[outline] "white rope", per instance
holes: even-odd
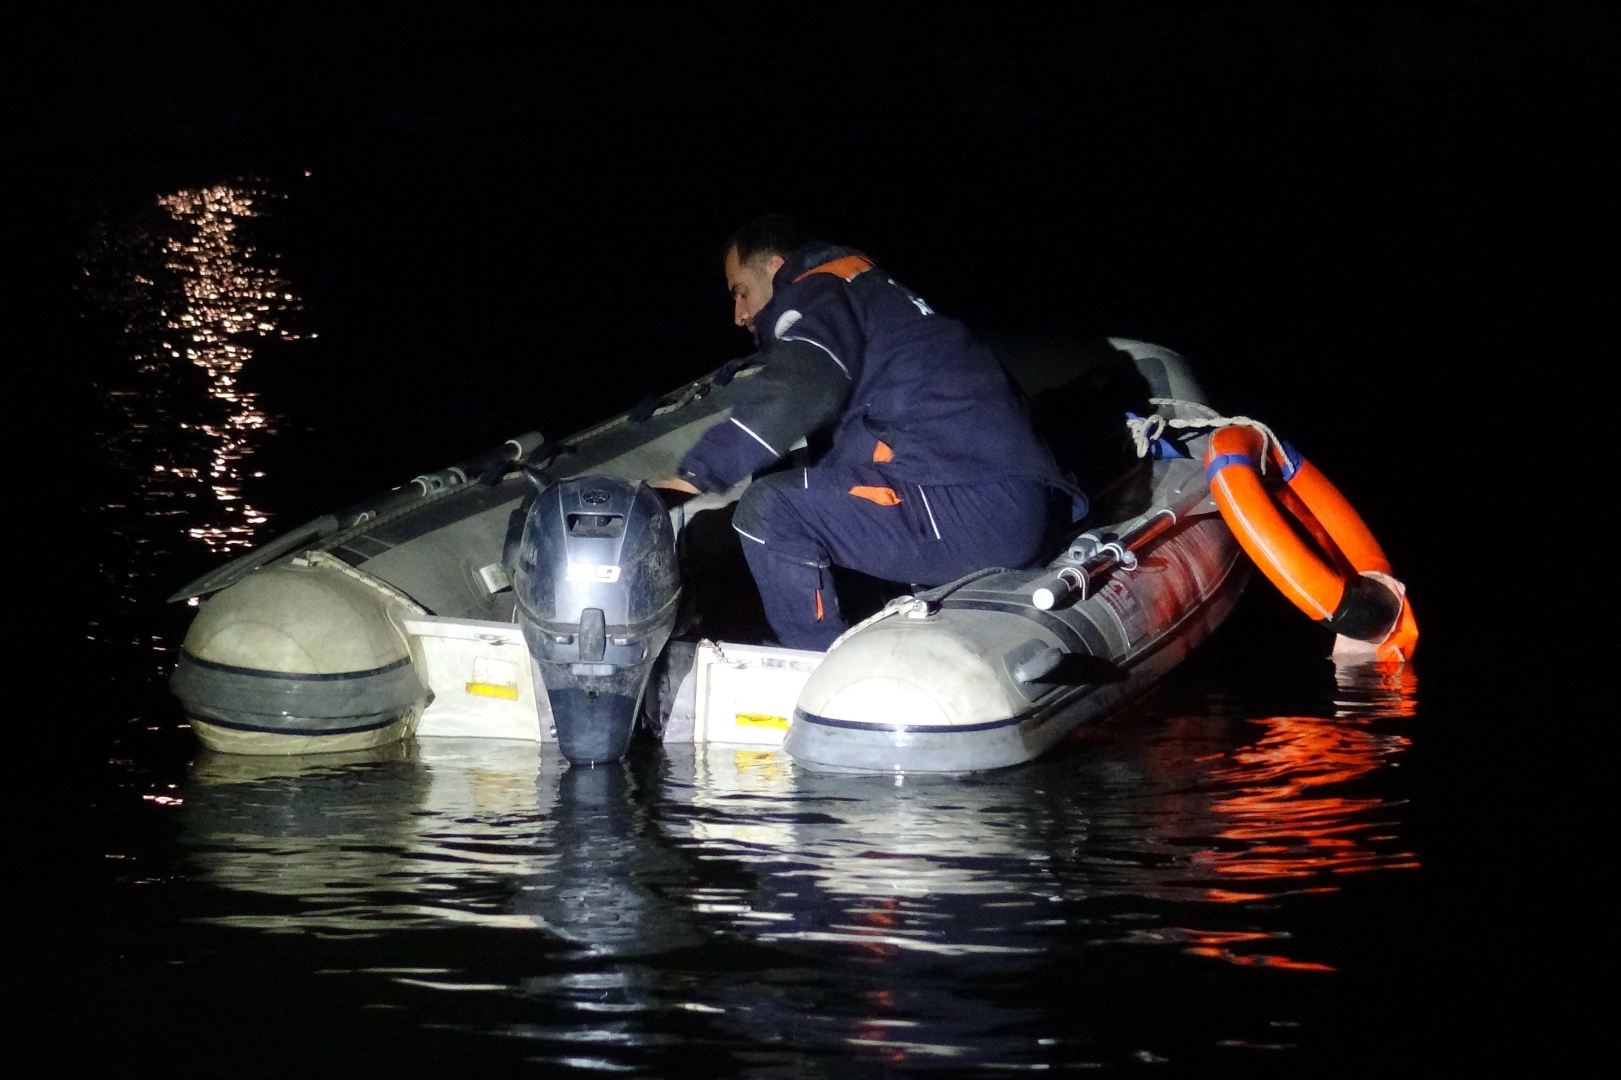
[[[699,646],[708,645],[714,652],[720,662],[735,668],[741,668],[747,666],[742,662],[733,660],[726,655],[720,642],[708,639],[702,639]]]
[[[331,570],[349,578],[405,606],[415,615],[427,615],[428,611],[410,596],[390,583],[370,573],[352,566],[340,558],[325,551],[311,550],[301,556],[308,565]]]
[[[907,594],[889,601],[883,609],[847,629],[829,645],[827,652],[830,653],[848,639],[857,633],[878,622],[896,615],[904,614],[914,617],[923,617],[931,613],[928,602]]]
[[[1146,457],[1152,443],[1162,436],[1166,428],[1166,421],[1164,417],[1156,413],[1145,418],[1131,417],[1126,418],[1126,424],[1135,446],[1138,458]]]
[[[1275,446],[1281,448],[1281,441],[1266,423],[1244,416],[1222,416],[1203,403],[1172,398],[1149,398],[1150,404],[1173,406],[1177,408],[1207,414],[1188,418],[1166,418],[1157,412],[1146,418],[1127,418],[1126,423],[1139,457],[1147,456],[1152,442],[1161,437],[1166,428],[1196,429],[1201,428],[1215,429],[1232,426],[1247,426],[1259,432],[1263,439],[1259,468],[1261,472],[1265,473],[1271,449]]]

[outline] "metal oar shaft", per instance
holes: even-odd
[[[1032,585],[1031,604],[1039,609],[1046,610],[1084,600],[1095,592],[1093,585],[1117,566],[1135,567],[1135,552],[1168,531],[1207,498],[1207,491],[1202,488],[1174,506],[1160,509],[1113,540],[1100,542],[1093,553],[1077,563],[1061,567]]]

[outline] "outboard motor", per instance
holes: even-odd
[[[520,626],[545,683],[561,752],[573,764],[593,764],[617,760],[626,754],[648,675],[668,639],[676,617],[680,592],[674,533],[666,509],[653,489],[640,483],[604,477],[580,477],[551,484],[533,501],[523,527],[514,582]]]

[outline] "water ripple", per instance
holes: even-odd
[[[579,1068],[640,1068],[689,1023],[707,1023],[711,1036],[843,1049],[881,1064],[961,1061],[1024,1068],[1059,1054],[1058,1031],[1039,1044],[1023,1036],[1039,1012],[987,1001],[977,989],[1109,950],[1163,949],[1167,955],[1310,978],[1337,966],[1294,938],[1289,907],[1342,888],[1344,874],[1401,870],[1417,865],[1395,807],[1367,782],[1408,748],[1400,724],[1416,694],[1411,677],[1366,671],[1344,677],[1334,716],[1224,717],[1210,713],[1156,718],[1023,768],[970,777],[852,777],[810,773],[777,752],[727,747],[672,749],[625,767],[566,769],[524,744],[445,740],[319,760],[200,757],[177,810],[195,878],[244,898],[239,911],[218,903],[207,921],[253,932],[362,936],[456,927],[533,935],[543,954],[568,970],[528,975],[488,964],[390,977],[417,992],[515,996],[562,1007],[577,1020],[519,1021],[492,1030],[550,1047],[545,1059]],[[691,957],[729,957],[696,975]],[[596,1046],[591,1066],[568,1046]],[[1060,1057],[1090,1061],[1083,1047],[1069,1046]],[[736,947],[765,951],[742,962]]]

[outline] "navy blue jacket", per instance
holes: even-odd
[[[1070,493],[1082,510],[1085,498],[1062,472],[1033,428],[1022,396],[996,358],[957,321],[938,315],[923,301],[853,249],[817,244],[796,251],[776,273],[772,300],[757,314],[754,327],[765,364],[741,382],[730,421],[709,430],[682,460],[678,473],[704,491],[722,491],[783,456],[795,441],[826,425],[835,425],[833,447],[820,464],[873,470],[877,484],[949,485],[1017,478],[1035,479]]]

